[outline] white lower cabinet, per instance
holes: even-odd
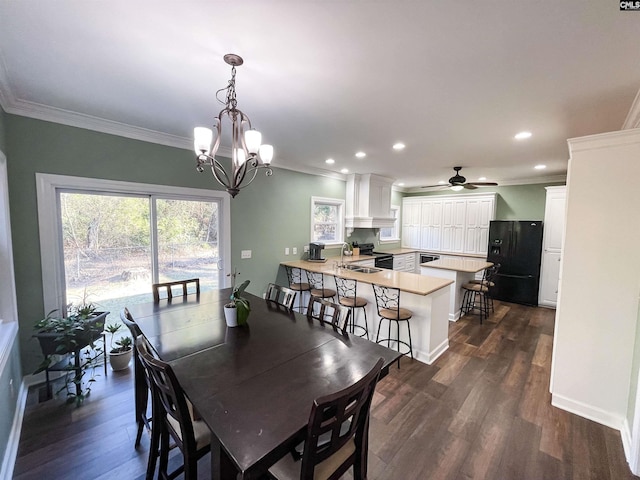
[[[406,254],[397,254],[393,256],[393,270],[406,272],[415,273],[416,265],[416,253],[408,253]]]

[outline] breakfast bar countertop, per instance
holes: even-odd
[[[421,267],[438,268],[436,269],[451,270],[460,272],[475,273],[492,266],[494,264],[485,260],[470,258],[461,258],[444,258],[420,264]]]
[[[370,273],[355,272],[344,268],[337,268],[334,260],[330,259],[325,263],[318,263],[301,260],[281,262],[281,265],[337,276],[354,279],[361,282],[370,284],[374,283],[384,286],[398,288],[402,291],[419,295],[428,295],[453,283],[452,280],[445,279],[429,276],[391,270],[382,268],[380,272]]]

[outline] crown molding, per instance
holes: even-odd
[[[622,126],[621,130],[631,129],[640,127],[640,90],[639,90],[633,102],[626,118]]]
[[[568,139],[567,141],[570,153],[589,150],[593,150],[618,146],[634,144],[640,143],[640,128],[631,128],[629,129],[604,133]]]

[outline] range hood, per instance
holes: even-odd
[[[391,195],[393,179],[373,174],[351,174],[347,176],[346,195],[346,210],[345,225],[347,229],[362,228],[380,228],[393,227],[395,219],[391,214]]]

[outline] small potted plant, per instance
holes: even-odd
[[[240,285],[236,287],[235,282],[236,278],[239,273],[234,270],[234,273],[227,275],[232,278],[232,293],[230,297],[231,302],[224,305],[225,319],[228,327],[242,326],[247,324],[248,316],[250,312],[250,304],[248,300],[242,297],[242,295],[250,282],[248,279]]]
[[[127,336],[115,341],[115,348],[114,345],[114,334],[118,332],[122,326],[121,324],[109,324],[105,330],[112,335],[111,336],[109,359],[113,371],[119,371],[128,368],[133,352],[131,337]]]

